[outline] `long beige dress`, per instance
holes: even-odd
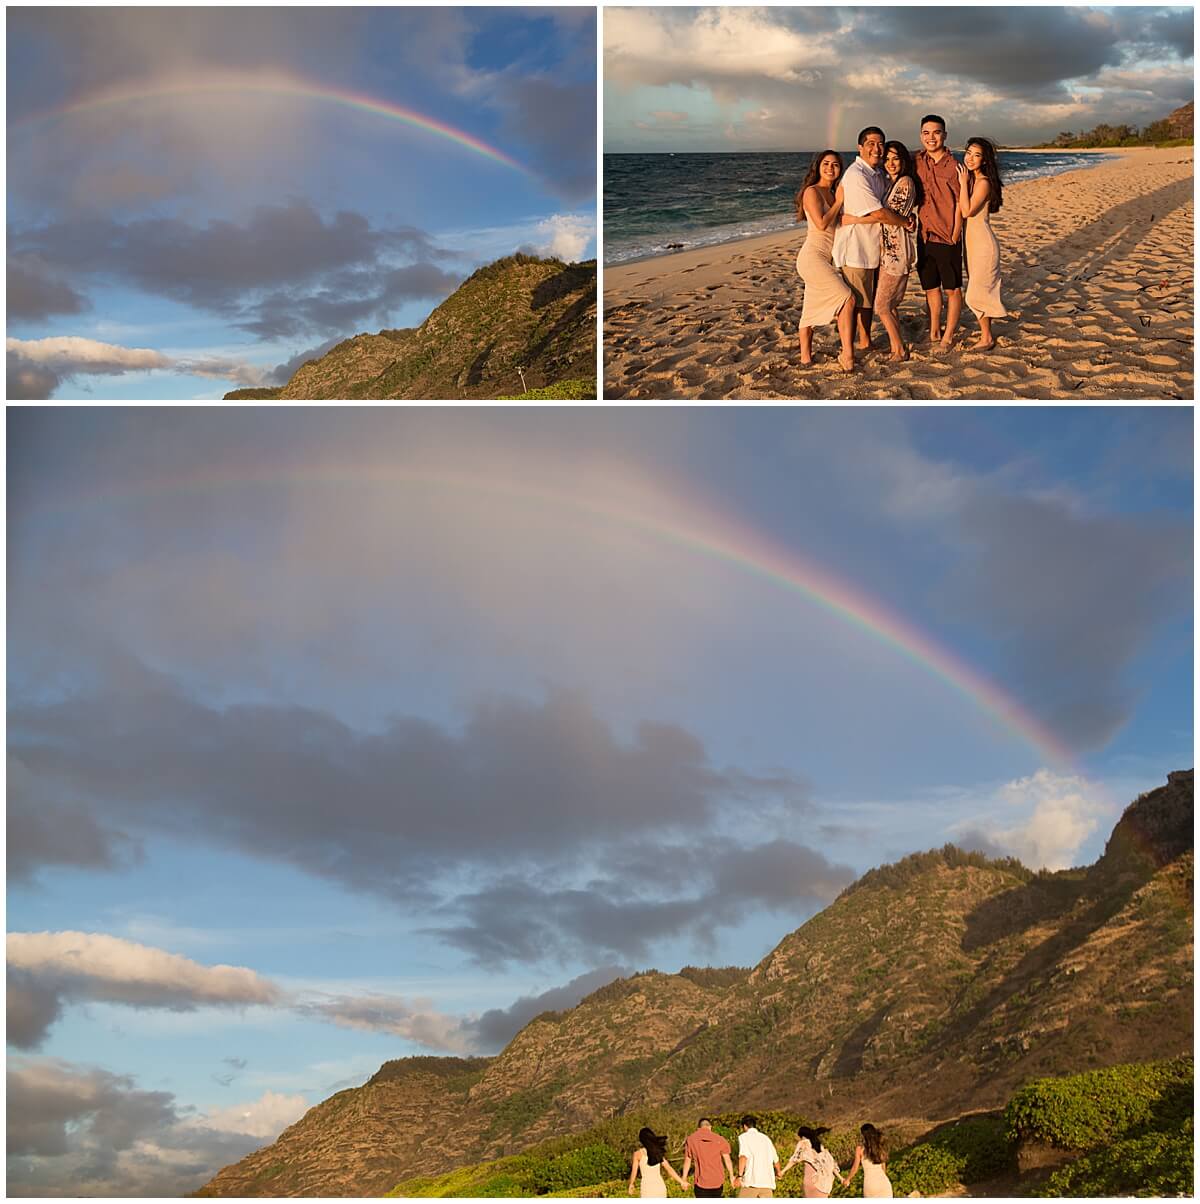
[[[834,229],[819,230],[811,223],[807,223],[807,238],[797,256],[796,268],[804,283],[803,306],[799,324],[802,328],[821,326],[833,321],[852,293],[832,264]]]
[[[862,1160],[863,1172],[863,1196],[869,1198],[893,1198],[893,1189],[883,1164],[876,1164],[864,1155]]]
[[[648,1156],[643,1147],[641,1151],[643,1156],[639,1167],[640,1179],[640,1198],[662,1198],[667,1196],[667,1188],[663,1178],[661,1164],[650,1165],[647,1161]]]
[[[969,277],[965,295],[966,304],[977,317],[1002,318],[1007,316],[1000,294],[1000,247],[988,219],[986,205],[981,212],[966,219],[965,236],[966,268]]]

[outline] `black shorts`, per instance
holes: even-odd
[[[917,269],[922,288],[927,291],[939,288],[953,290],[962,288],[962,243],[948,244],[936,242],[926,242],[922,240],[918,245]]]
[[[723,1186],[714,1188],[705,1188],[695,1184],[694,1189],[694,1197],[702,1197],[717,1198],[723,1196]]]

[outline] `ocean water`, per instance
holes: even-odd
[[[793,201],[814,152],[750,152],[744,153],[604,154],[604,262],[608,265],[795,227]],[[1040,154],[1001,151],[1000,156],[1001,179],[1006,184],[1092,166],[1113,156],[1065,151]],[[840,152],[847,166],[855,158],[856,151]]]

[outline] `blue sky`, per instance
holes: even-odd
[[[8,900],[10,1192],[178,1194],[273,1136],[311,1105],[409,1053],[492,1053],[531,1017],[635,968],[755,963],[867,868],[950,840],[1051,868],[1094,861],[1125,804],[1192,761],[1192,414],[1190,408],[742,409],[10,409],[8,415]],[[897,614],[1005,692],[1072,755],[1060,764],[925,666],[797,591],[701,547],[727,530],[801,558]],[[662,523],[687,530],[691,543],[661,538]]]
[[[826,146],[849,149],[863,125],[883,124],[889,135],[915,145],[921,117],[932,111],[945,116],[952,146],[977,133],[1014,146],[1042,142],[1065,130],[1086,131],[1103,122],[1143,127],[1193,99],[1193,13],[1190,7],[1130,6],[1047,6],[781,7],[606,7],[604,18],[604,149],[613,152],[816,150]]]
[[[8,23],[8,395],[15,398],[206,399],[241,385],[283,383],[293,360],[360,331],[418,324],[474,267],[520,249],[576,260],[595,256],[595,13],[593,9],[299,8],[120,9],[99,7],[14,9]],[[330,92],[405,110],[495,150],[517,167],[429,129],[328,99]]]

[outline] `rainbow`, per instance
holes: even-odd
[[[481,495],[486,501],[502,498],[616,526],[626,532],[664,543],[727,565],[797,595],[891,649],[965,697],[1058,768],[1072,764],[1075,755],[1056,735],[996,684],[884,604],[790,548],[692,498],[662,492],[642,495],[633,507],[611,501],[608,480],[603,500],[482,477],[421,473],[391,467],[357,466],[210,474],[192,479],[173,479],[93,493],[81,500],[34,507],[38,510],[61,511],[102,502],[121,503],[159,496],[256,487],[378,485]]]
[[[11,124],[14,129],[99,111],[110,107],[194,95],[226,96],[233,93],[259,94],[328,103],[398,122],[443,138],[503,166],[535,179],[534,174],[515,159],[463,130],[392,103],[348,91],[336,89],[280,73],[245,73],[210,74],[200,77],[153,80],[107,90],[49,109],[25,115]]]

